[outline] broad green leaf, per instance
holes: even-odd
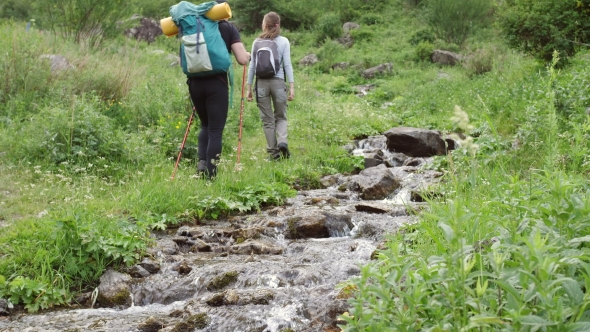
[[[551,326],[556,325],[556,323],[548,321],[541,317],[534,315],[525,315],[527,316],[522,316],[518,318],[518,321],[524,325],[541,326]]]
[[[564,290],[567,295],[572,303],[570,303],[570,306],[576,306],[580,305],[583,301],[584,297],[584,293],[579,285],[575,280],[567,278],[569,279],[564,280],[562,284]]]

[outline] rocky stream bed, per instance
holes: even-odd
[[[422,196],[430,186],[440,180],[442,173],[420,167],[431,162],[431,155],[444,154],[449,145],[439,132],[410,128],[395,128],[382,135],[360,140],[348,147],[350,153],[365,156],[365,169],[357,175],[330,175],[322,179],[323,189],[300,191],[283,206],[269,208],[256,213],[234,216],[225,220],[207,221],[198,226],[188,226],[153,234],[157,243],[142,262],[124,271],[107,270],[101,278],[100,285],[94,292],[79,295],[78,304],[69,309],[33,314],[13,313],[0,317],[0,331],[12,332],[55,331],[241,331],[246,332],[339,331],[339,316],[349,309],[346,296],[338,285],[360,274],[360,267],[370,261],[388,234],[395,232],[401,225],[417,221],[412,212],[423,208]],[[395,137],[390,131],[403,134]]]

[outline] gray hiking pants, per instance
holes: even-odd
[[[287,89],[284,80],[279,78],[271,78],[269,79],[257,79],[257,103],[263,125],[263,129],[267,143],[267,152],[272,156],[279,156],[278,144],[283,143],[288,143],[287,138]]]

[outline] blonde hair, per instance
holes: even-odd
[[[263,32],[259,36],[259,38],[266,39],[275,39],[280,33],[280,18],[278,14],[274,12],[269,12],[264,16],[263,21]]]

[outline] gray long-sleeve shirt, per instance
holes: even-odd
[[[290,44],[288,39],[279,35],[275,39],[280,57],[280,61],[281,65],[284,69],[279,70],[279,71],[274,77],[285,79],[285,73],[286,75],[286,82],[294,82],[293,69],[290,56]],[[253,79],[255,75],[255,70],[253,61],[250,61],[248,73],[247,83],[251,85],[253,83]],[[254,50],[254,42],[253,44],[251,53],[253,54]]]

